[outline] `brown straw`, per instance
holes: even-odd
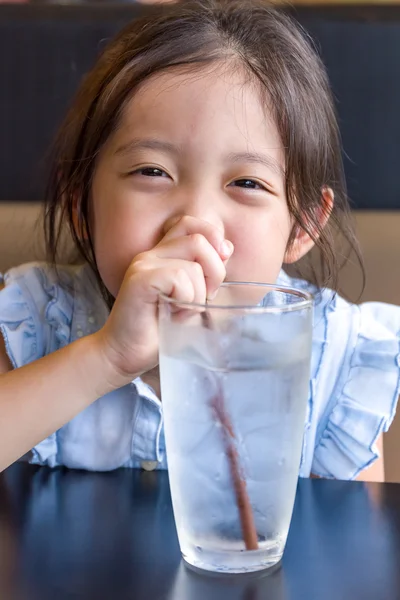
[[[225,408],[224,395],[220,382],[216,381],[218,387],[216,395],[211,398],[210,403],[213,412],[222,429],[225,447],[238,508],[243,536],[246,548],[246,550],[254,550],[258,549],[258,539],[254,520],[254,516],[247,491],[245,479],[241,476],[241,471],[239,457],[235,444],[236,437],[228,414]],[[205,310],[201,315],[203,323],[208,329],[214,329],[210,316]]]

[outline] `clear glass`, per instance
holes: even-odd
[[[165,297],[160,298],[159,314],[160,332],[160,370],[169,476],[176,527],[183,559],[191,566],[211,571],[237,573],[256,571],[274,566],[282,557],[290,524],[298,476],[309,389],[312,325],[312,297],[303,291],[265,284],[243,283],[224,283],[211,305],[182,304]]]

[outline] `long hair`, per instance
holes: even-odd
[[[320,268],[308,272],[308,277],[320,287],[327,286],[337,289],[339,271],[348,254],[341,261],[336,246],[338,232],[362,263],[353,230],[346,190],[340,136],[332,97],[325,69],[308,36],[289,16],[262,0],[197,0],[172,4],[130,23],[106,48],[82,84],[60,131],[53,150],[53,164],[46,196],[45,219],[46,242],[50,258],[55,263],[64,229],[69,228],[79,257],[90,264],[109,306],[113,301],[102,282],[97,268],[90,221],[90,189],[99,151],[117,126],[122,112],[140,84],[157,73],[165,72],[179,66],[194,71],[203,65],[217,61],[236,60],[259,85],[264,99],[273,114],[285,151],[285,182],[287,203],[295,223],[289,241],[290,246],[300,228],[310,235],[320,256]],[[321,191],[330,187],[334,193],[334,204],[327,226],[321,227],[321,211],[327,211]]]

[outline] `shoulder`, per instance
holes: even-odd
[[[59,265],[53,266],[45,262],[33,262],[29,263],[26,263],[10,269],[2,275],[5,285],[12,281],[27,277],[28,278],[32,277],[43,280],[43,278],[49,281],[60,281],[71,281],[77,269],[77,267],[65,265]]]
[[[348,324],[349,333],[343,337],[343,349],[337,331],[331,331],[327,338],[327,344],[332,340],[332,350],[326,353],[326,358],[321,367],[320,379],[324,382],[324,376],[330,383],[330,392],[327,402],[320,402],[324,407],[317,429],[313,467],[313,473],[345,479],[352,479],[379,457],[377,442],[382,434],[387,431],[394,417],[400,390],[400,313],[399,307],[378,303],[368,303],[356,306],[351,305],[347,312],[351,317]],[[331,361],[335,348],[343,360],[332,373]],[[332,319],[332,325],[327,330],[339,329],[340,324]],[[342,314],[347,309],[341,308]]]
[[[383,432],[387,431],[393,419],[400,391],[400,307],[376,302],[356,305],[348,302],[330,290],[325,289],[318,291],[314,289],[315,297],[313,335],[313,351],[311,371],[308,461],[307,469],[320,476],[344,479],[352,479],[379,457],[377,442]],[[296,287],[303,286],[311,290],[308,283],[288,278],[289,284]]]
[[[43,317],[45,312],[50,309],[50,302],[61,304],[66,309],[71,305],[74,291],[74,278],[76,275],[76,268],[65,266],[61,266],[53,267],[45,263],[29,263],[12,269],[7,272],[3,275],[4,288],[1,296],[3,305],[15,306],[19,302],[29,307],[31,311],[36,312],[38,317]]]
[[[399,346],[400,324],[400,307],[378,302],[371,302],[356,304],[347,301],[338,294],[329,289],[319,289],[306,281],[292,278],[282,272],[279,278],[280,283],[308,291],[314,296],[313,339],[314,343],[313,350],[319,362],[313,365],[312,371],[315,376],[321,367],[336,372],[337,368],[348,366],[355,358],[354,354],[360,351],[362,360],[367,360],[367,347],[368,349],[368,359],[377,366],[382,356],[391,355],[391,363],[395,364]],[[338,356],[338,361],[332,361],[333,356]]]
[[[3,336],[7,353],[14,368],[21,366],[39,358],[51,351],[57,349],[57,338],[69,336],[65,329],[72,319],[74,270],[69,267],[62,267],[55,269],[44,263],[30,263],[10,270],[2,276],[3,288],[0,292],[0,330]]]

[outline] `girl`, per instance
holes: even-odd
[[[280,282],[317,290],[304,280],[290,280],[281,267],[296,263],[315,246],[323,258],[322,290],[316,303],[309,405],[300,474],[353,479],[377,458],[376,443],[393,418],[399,390],[399,349],[400,309],[380,304],[351,305],[325,289],[328,282],[335,287],[338,268],[333,234],[338,227],[351,243],[339,135],[326,73],[305,36],[291,20],[262,1],[204,0],[177,4],[132,23],[111,43],[83,84],[60,133],[54,152],[54,163],[48,191],[45,221],[51,264],[29,264],[4,274],[5,287],[0,293],[0,410],[1,468],[22,456],[34,463],[97,470],[125,467],[166,468],[162,413],[157,373],[158,351],[157,304],[160,291],[182,302],[211,300],[223,280]],[[54,267],[66,228],[71,234],[81,263],[80,267]]]

